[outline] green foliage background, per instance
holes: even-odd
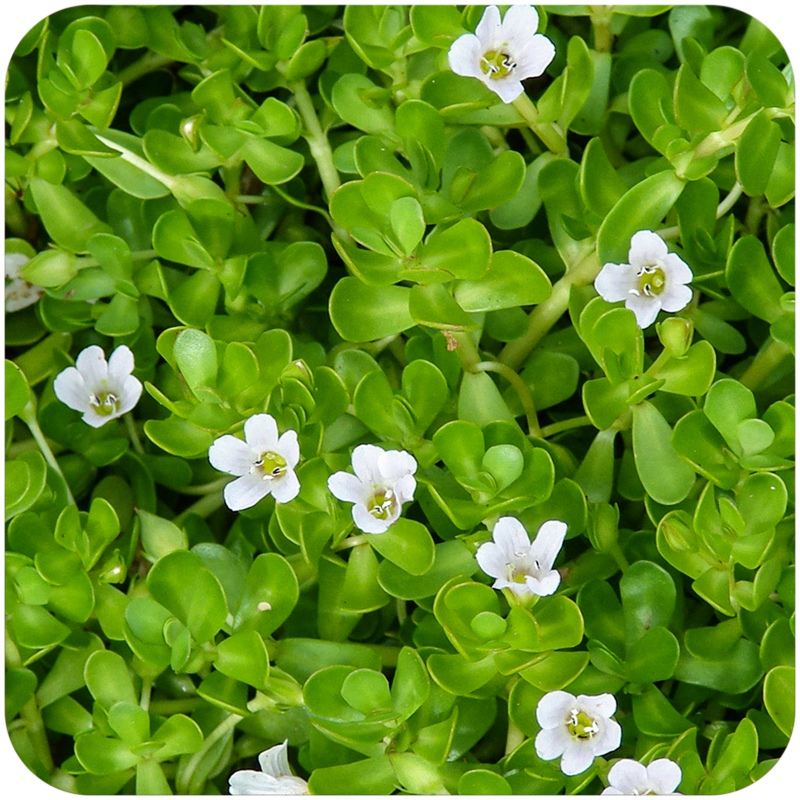
[[[35,26],[19,43],[9,68],[6,96],[6,251],[30,257],[21,276],[46,290],[37,305],[6,317],[6,717],[12,743],[28,770],[59,788],[80,793],[224,793],[232,770],[255,767],[257,753],[288,738],[297,770],[317,793],[600,793],[613,758],[671,758],[682,766],[682,793],[725,794],[768,772],[789,740],[794,710],[794,76],[780,43],[761,23],[736,10],[708,6],[540,7],[541,27],[558,52],[546,74],[525,84],[534,105],[504,105],[479,82],[450,72],[446,52],[455,37],[474,30],[483,8],[354,6],[91,6],[61,10]],[[301,437],[300,497],[279,507],[270,498],[237,515],[223,507],[220,476],[206,461],[211,441],[264,410]],[[591,284],[603,263],[625,261],[633,232],[656,229],[693,269],[695,297],[686,309],[642,333],[630,312],[598,298]],[[549,518],[568,522],[560,591],[529,608],[509,604],[477,567],[473,552],[503,514],[518,517],[532,534]],[[410,451],[420,464],[416,500],[387,535],[352,535],[350,511],[327,492],[326,480],[362,441]],[[537,701],[555,689],[616,695],[623,746],[572,779],[534,753]],[[146,391],[130,419],[92,430],[54,397],[51,380],[89,344],[130,346]]]

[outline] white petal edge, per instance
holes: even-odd
[[[492,532],[493,539],[505,554],[507,561],[511,562],[517,560],[517,553],[527,554],[531,546],[530,538],[526,530],[520,521],[513,517],[507,516],[497,520]]]
[[[483,55],[480,40],[473,34],[466,34],[453,41],[448,53],[448,62],[451,69],[457,75],[482,79],[484,75],[480,67],[480,60]]]
[[[117,415],[118,417],[134,408],[140,399],[143,389],[142,384],[136,377],[129,375],[123,382],[120,388],[119,407]]]
[[[637,269],[629,264],[622,264],[606,263],[597,276],[594,283],[595,289],[602,298],[608,302],[619,302],[629,298],[631,289],[636,289],[638,280]]]
[[[279,437],[277,444],[277,451],[286,461],[288,466],[292,469],[296,467],[300,459],[300,452],[297,432],[293,430],[288,430]]]
[[[220,471],[237,476],[243,476],[249,474],[250,470],[254,463],[254,455],[252,449],[243,441],[234,436],[228,434],[216,439],[209,448],[208,455],[209,461],[214,468]]]
[[[541,34],[536,34],[517,57],[517,68],[514,74],[517,79],[522,80],[541,76],[553,60],[556,53],[555,45],[549,38]]]
[[[661,261],[667,256],[669,251],[665,242],[659,235],[649,230],[642,230],[634,234],[631,240],[629,255],[629,263],[637,268],[654,265]]]
[[[656,297],[639,296],[629,295],[625,302],[625,307],[633,312],[636,318],[637,324],[640,328],[644,329],[648,327],[655,321],[661,308],[661,301]]]
[[[494,92],[504,103],[509,104],[514,102],[517,98],[523,94],[524,88],[516,73],[507,77],[492,80],[488,78],[484,81],[488,88]]]
[[[539,563],[543,572],[551,570],[562,547],[567,531],[567,525],[561,520],[548,520],[542,524],[531,546],[531,552],[533,556]]]
[[[86,412],[90,408],[89,401],[89,393],[83,377],[76,367],[68,367],[57,375],[54,381],[53,388],[57,398],[68,407],[81,412]]]
[[[352,516],[356,525],[362,532],[372,534],[378,534],[385,533],[391,525],[394,520],[382,520],[375,517],[371,514],[363,504],[355,504],[352,510]]]
[[[507,560],[505,556],[505,551],[494,542],[487,542],[480,545],[476,553],[476,559],[479,566],[483,572],[492,577],[496,578],[505,577]]]
[[[556,592],[561,581],[561,574],[556,570],[552,570],[540,579],[535,576],[526,576],[526,584],[532,593],[542,597],[551,595]]]
[[[560,765],[562,771],[565,775],[572,776],[579,774],[587,770],[591,765],[594,760],[596,754],[590,741],[585,742],[581,742],[577,740],[572,740],[563,755]]]
[[[650,785],[655,792],[660,795],[667,795],[675,791],[681,783],[682,777],[682,771],[680,766],[675,762],[669,759],[664,758],[653,761],[647,768],[647,774]]]
[[[690,286],[684,284],[670,285],[668,284],[662,293],[659,298],[663,309],[668,312],[676,312],[681,310],[687,306],[692,300],[693,292]]]
[[[371,488],[363,483],[354,475],[347,472],[341,471],[333,474],[328,478],[327,485],[330,492],[338,499],[347,502],[364,504],[368,500],[371,493]]]
[[[537,721],[542,728],[552,728],[564,725],[570,709],[576,702],[576,696],[562,690],[557,690],[548,693],[542,697],[537,706],[536,713]]]
[[[271,491],[272,495],[277,503],[287,503],[293,500],[299,494],[300,488],[300,483],[293,469],[287,469],[283,476],[278,479],[272,481]]]
[[[376,484],[380,481],[380,475],[378,465],[378,460],[381,454],[386,451],[375,445],[367,444],[363,444],[356,447],[353,451],[351,458],[351,464],[356,475],[363,483]]]
[[[481,19],[476,27],[475,34],[483,45],[491,44],[493,39],[498,36],[502,35],[502,26],[499,9],[496,5],[491,5],[486,7]]]
[[[235,511],[240,511],[255,505],[264,497],[270,493],[269,482],[262,479],[259,475],[249,474],[237,478],[224,487],[223,494],[225,502],[229,509]]]
[[[102,348],[96,345],[91,345],[80,352],[77,357],[75,366],[84,378],[87,388],[90,392],[94,392],[102,388],[106,385],[108,378],[108,366]]]
[[[634,759],[621,759],[610,768],[607,778],[609,785],[618,789],[620,794],[629,795],[636,793],[642,794],[646,791],[648,784],[648,772],[646,767]]]
[[[688,264],[675,253],[668,253],[666,257],[662,260],[664,265],[664,270],[667,276],[668,283],[675,282],[683,284],[691,282],[694,276],[692,271]]]
[[[577,703],[588,712],[590,716],[600,716],[605,718],[609,718],[617,711],[617,701],[613,694],[609,693],[605,693],[598,695],[577,695]]]
[[[288,739],[282,743],[274,746],[260,753],[258,759],[261,771],[275,778],[292,775],[288,760]]]
[[[275,420],[270,414],[256,414],[247,419],[244,425],[244,433],[246,442],[253,450],[261,452],[276,452],[278,447],[278,428]]]
[[[540,731],[536,736],[534,744],[537,756],[542,759],[547,761],[552,760],[562,755],[571,740],[571,738],[564,725],[557,728],[551,728]]]
[[[108,360],[108,377],[111,384],[115,386],[121,386],[133,371],[135,365],[134,356],[131,350],[126,345],[121,345],[114,350]]]

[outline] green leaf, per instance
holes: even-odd
[[[627,642],[629,646],[640,639],[653,628],[669,625],[675,607],[676,597],[676,587],[670,575],[661,567],[650,561],[636,561],[626,570],[620,582],[620,589],[622,600]]]
[[[385,558],[412,575],[423,575],[433,566],[435,551],[433,541],[427,528],[419,522],[401,517],[382,534],[369,534],[369,544]]]
[[[391,286],[377,287],[369,286],[356,278],[346,277],[338,282],[332,291],[329,302],[329,311],[332,322],[338,333],[347,341],[356,342],[372,341],[400,333],[414,326],[415,322],[409,311],[409,301],[410,291],[407,287]]]
[[[677,200],[684,187],[684,182],[671,171],[663,171],[646,178],[627,191],[616,203],[605,218],[598,232],[598,255],[601,262],[626,263],[632,235],[641,230],[656,229]]]
[[[238,631],[222,641],[217,646],[217,656],[214,662],[215,669],[229,677],[243,682],[262,691],[268,691],[267,684],[269,669],[269,658],[264,641],[259,633],[254,630]]]
[[[5,364],[5,419],[8,420],[22,412],[25,407],[33,398],[25,376],[15,363],[6,359]]]
[[[461,332],[475,329],[477,325],[469,315],[463,310],[450,292],[442,284],[418,285],[412,287],[409,294],[409,312],[415,323],[436,329]]]
[[[678,124],[686,130],[694,132],[710,132],[720,130],[728,114],[726,107],[722,101],[696,77],[689,64],[684,63],[678,71],[675,87],[675,111]]]
[[[763,693],[765,706],[771,718],[786,736],[790,736],[793,730],[795,713],[795,668],[787,666],[776,666],[768,672],[765,678]]]
[[[779,149],[781,138],[781,129],[767,114],[766,110],[762,110],[747,125],[737,145],[735,160],[736,172],[746,194],[752,197],[765,194]]]
[[[138,702],[127,664],[121,656],[111,651],[100,650],[91,654],[85,663],[84,674],[85,682],[95,701],[108,710],[116,703],[120,702],[136,706]]]
[[[189,328],[180,332],[175,340],[173,352],[175,361],[177,366],[190,388],[197,394],[197,390],[202,387],[213,387],[216,382],[216,377],[218,368],[216,347],[212,339],[206,334],[201,331]]]
[[[781,314],[781,300],[783,290],[768,259],[763,245],[756,237],[749,235],[739,239],[730,252],[726,267],[726,279],[732,295],[737,302],[754,315],[769,322],[775,322]]]
[[[645,489],[652,498],[663,505],[673,505],[684,499],[692,489],[696,476],[693,468],[680,457],[671,444],[672,430],[660,412],[649,401],[633,406],[633,450],[637,471]]]

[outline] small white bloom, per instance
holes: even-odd
[[[294,470],[300,457],[297,433],[291,429],[279,436],[277,423],[270,414],[257,414],[249,418],[244,425],[245,441],[231,435],[224,435],[213,442],[208,453],[210,463],[217,469],[238,477],[224,487],[224,501],[231,510],[238,511],[251,507],[271,493],[277,503],[286,503],[294,499],[299,492],[300,486]]]
[[[630,759],[622,759],[612,766],[607,776],[609,785],[601,794],[616,796],[628,795],[637,796],[666,795],[677,795],[682,794],[675,791],[682,778],[682,772],[680,766],[670,759],[663,758],[653,761],[650,765],[645,766],[637,761]]]
[[[498,95],[503,102],[511,103],[523,93],[522,79],[540,76],[555,56],[555,47],[551,40],[537,32],[539,20],[537,11],[530,5],[514,5],[509,8],[501,22],[498,6],[492,5],[487,7],[474,33],[462,35],[451,44],[448,56],[451,69],[458,75],[477,78]]]
[[[542,729],[536,736],[535,747],[537,755],[544,760],[551,760],[561,756],[560,766],[563,773],[570,776],[582,773],[590,767],[595,757],[609,752],[619,747],[621,740],[621,726],[610,717],[615,713],[617,705],[614,696],[608,693],[594,696],[584,695],[575,696],[560,690],[547,693],[539,702],[536,713],[537,720]]]
[[[19,277],[20,270],[30,259],[22,253],[10,252],[5,254],[5,274],[6,278],[5,295],[5,309],[8,314],[17,311],[36,303],[44,294],[43,289]]]
[[[258,757],[261,771],[251,770],[242,770],[234,772],[229,779],[229,795],[309,795],[308,783],[301,778],[293,775],[289,766],[287,754],[287,741],[262,752]]]
[[[387,451],[374,445],[364,444],[355,448],[352,455],[352,464],[355,475],[342,471],[329,476],[328,487],[332,494],[339,499],[353,504],[352,515],[356,525],[362,532],[378,534],[385,532],[400,516],[403,504],[412,500],[416,486],[415,474],[417,467],[416,459],[405,451]]]
[[[691,269],[677,254],[669,253],[666,243],[655,232],[644,230],[636,233],[632,238],[629,253],[629,264],[605,264],[595,280],[595,289],[608,302],[625,301],[625,306],[634,312],[638,325],[644,329],[654,322],[660,310],[675,312],[681,310],[692,300],[692,290],[687,284],[694,278]]]
[[[496,523],[492,533],[493,541],[482,544],[476,554],[477,563],[485,573],[496,579],[492,587],[499,589],[507,588],[520,597],[535,595],[544,596],[553,594],[559,586],[561,575],[553,566],[565,538],[567,527],[566,523],[556,520],[548,520],[540,527],[535,539],[532,543],[523,525],[514,517],[502,517]]]
[[[53,388],[58,399],[72,409],[83,412],[83,421],[93,427],[97,428],[133,409],[141,396],[142,384],[132,373],[135,365],[132,351],[125,344],[115,348],[107,362],[101,346],[93,345],[81,351],[76,360],[76,366],[64,369],[55,379]]]

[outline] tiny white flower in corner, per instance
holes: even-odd
[[[580,774],[590,767],[595,757],[609,752],[619,747],[621,740],[621,726],[610,717],[615,713],[617,706],[614,696],[608,693],[594,696],[582,695],[575,696],[560,690],[547,693],[539,702],[536,713],[537,720],[542,729],[536,736],[535,747],[537,755],[544,760],[551,760],[561,756],[560,766],[563,773],[570,776]]]
[[[83,421],[97,429],[112,419],[119,417],[134,408],[142,393],[142,383],[131,374],[135,366],[133,352],[125,344],[115,348],[107,362],[101,346],[93,345],[82,350],[77,357],[75,366],[66,368],[55,379],[53,388],[58,399],[72,409],[83,412]]]
[[[291,429],[279,436],[277,423],[270,414],[257,414],[249,418],[244,425],[245,442],[232,435],[225,435],[215,440],[209,449],[208,458],[216,469],[238,477],[224,487],[224,501],[231,510],[239,511],[253,506],[270,493],[278,503],[286,503],[294,499],[301,487],[294,471],[300,457],[297,433]]]
[[[477,563],[485,573],[496,579],[492,587],[499,589],[507,588],[520,597],[528,597],[532,595],[545,596],[553,594],[559,586],[561,575],[553,566],[565,538],[567,527],[566,523],[556,520],[549,520],[542,524],[534,541],[530,541],[527,531],[519,521],[512,517],[502,517],[496,523],[492,533],[493,541],[482,544],[476,554]]]
[[[539,18],[535,9],[528,5],[514,5],[509,8],[501,22],[498,6],[492,5],[487,7],[474,33],[462,35],[451,44],[448,56],[451,69],[456,74],[479,79],[505,103],[511,103],[523,93],[522,79],[540,76],[555,57],[555,48],[551,40],[542,34],[537,33]]]
[[[416,486],[415,474],[417,467],[416,459],[405,451],[387,451],[374,445],[364,444],[355,448],[352,455],[352,464],[355,475],[342,471],[329,476],[328,487],[334,496],[343,501],[353,503],[352,516],[357,527],[364,533],[383,534],[400,516],[403,504],[412,500]]]
[[[310,795],[307,782],[301,778],[293,775],[289,766],[287,754],[287,741],[262,752],[258,757],[261,771],[251,770],[242,770],[234,772],[229,779],[229,795]]]
[[[595,280],[595,290],[608,302],[625,301],[625,306],[635,313],[638,326],[644,329],[653,323],[662,307],[666,312],[675,312],[684,308],[692,300],[692,289],[687,285],[694,276],[688,265],[676,254],[668,252],[667,244],[657,234],[648,230],[638,232],[632,237],[627,264],[606,263]]]
[[[30,259],[22,253],[9,252],[5,254],[5,274],[6,278],[5,295],[5,309],[7,313],[16,312],[37,302],[45,294],[43,289],[19,277],[20,270]]]
[[[607,778],[609,783],[609,787],[603,790],[602,795],[621,796],[627,795],[636,796],[667,795],[673,796],[682,794],[675,791],[682,779],[682,772],[680,766],[670,759],[662,758],[654,761],[647,766],[631,759],[623,759],[614,764],[609,771]]]

